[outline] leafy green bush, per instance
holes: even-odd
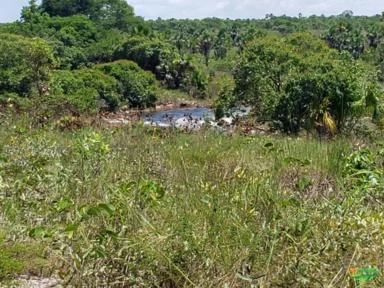
[[[155,39],[150,39],[143,37],[133,37],[127,41],[116,50],[114,57],[116,60],[121,59],[126,59],[131,60],[137,63],[143,69],[151,71],[159,77],[159,67],[167,63],[170,63],[172,59],[176,58],[175,54],[174,49],[171,45],[163,41]]]
[[[71,107],[73,109],[78,113],[95,113],[104,105],[99,101],[104,101],[110,111],[118,107],[119,99],[119,87],[118,82],[113,77],[103,74],[102,72],[95,69],[80,69],[82,70],[66,71],[57,71],[52,75],[52,79],[50,83],[52,104],[62,105]]]
[[[348,57],[341,59],[323,60],[323,63],[315,64],[308,64],[308,71],[301,73],[293,73],[287,78],[284,89],[284,95],[281,99],[275,111],[273,118],[278,121],[280,126],[284,131],[289,132],[297,133],[301,128],[312,129],[317,126],[325,125],[325,127],[332,134],[339,130],[343,130],[360,117],[364,115],[365,111],[371,110],[374,119],[379,119],[379,111],[378,107],[380,95],[383,90],[373,83],[376,77],[374,73],[372,74],[360,63]]]
[[[85,16],[77,15],[78,16],[62,17],[49,17],[43,21],[42,26],[37,34],[50,40],[55,53],[60,60],[60,67],[67,69],[75,69],[87,64],[87,55],[86,48],[96,41],[97,31],[96,24]]]
[[[234,94],[234,80],[226,75],[221,75],[223,76],[218,79],[218,82],[215,88],[218,90],[218,94],[216,99],[215,100],[214,105],[215,111],[215,115],[217,119],[221,118],[226,115],[229,114],[230,108],[232,108],[233,107],[235,102],[236,102],[236,98]]]
[[[15,93],[11,93],[7,92],[5,93],[1,93],[0,96],[0,108],[8,108],[12,111],[13,110],[19,111],[17,110],[25,110],[30,108],[32,103],[31,99],[30,98],[22,97]]]
[[[101,31],[97,34],[96,41],[90,44],[85,50],[86,57],[88,62],[93,63],[102,63],[109,62],[113,61],[113,56],[116,49],[122,45],[126,41],[129,34],[123,32],[115,29],[111,29],[106,31]]]
[[[119,81],[123,99],[128,102],[130,107],[135,107],[144,108],[153,106],[156,100],[156,90],[157,90],[155,78],[152,73],[143,70],[134,62],[126,60],[121,60],[115,62],[98,65],[94,68],[98,69],[104,73],[113,77]]]
[[[41,94],[43,93],[44,82],[48,80],[49,70],[55,62],[52,50],[45,40],[34,38],[30,38],[9,34],[0,34],[0,92],[14,92],[24,96],[29,95],[33,90]]]
[[[364,101],[368,99],[376,99],[383,89],[374,84],[377,79],[377,75],[360,62],[355,60],[347,53],[338,53],[313,36],[305,33],[298,33],[282,38],[268,37],[250,44],[244,52],[234,72],[236,102],[245,102],[256,107],[260,118],[276,121],[279,127],[286,132],[295,133],[299,132],[302,127],[311,130],[324,125],[333,134],[337,130],[341,131],[349,121],[363,115],[367,106],[377,105],[379,101]]]

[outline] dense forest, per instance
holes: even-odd
[[[382,140],[384,125],[384,12],[373,16],[355,16],[349,9],[336,16],[276,16],[268,13],[264,19],[169,19],[143,20],[125,0],[43,0],[40,5],[36,0],[32,0],[22,9],[19,21],[0,25],[0,222],[0,287],[19,287],[25,279],[48,280],[67,287],[383,287],[384,227],[383,203],[384,171],[384,148]],[[101,116],[120,117],[122,111],[134,111],[139,115],[180,100],[213,109],[217,121],[231,117],[231,129],[222,133],[206,125],[199,131],[145,127],[141,121],[129,121],[129,125],[109,125]],[[250,107],[251,113],[240,120],[232,114],[236,107]]]

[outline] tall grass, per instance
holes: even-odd
[[[51,272],[57,273],[69,284],[79,287],[251,287],[358,287],[348,273],[349,268],[373,266],[383,268],[383,236],[384,231],[382,206],[361,201],[348,201],[352,195],[344,178],[346,159],[353,150],[347,139],[324,142],[313,140],[271,136],[245,137],[240,135],[224,136],[208,130],[189,135],[170,130],[161,130],[137,126],[116,128],[87,128],[74,132],[58,132],[53,129],[28,129],[21,124],[3,126],[0,130],[0,234],[4,234],[3,250],[19,243],[34,243],[39,240],[46,244],[46,257],[55,264]],[[370,287],[383,287],[383,278],[369,283]],[[15,275],[10,272],[0,273],[0,282]]]

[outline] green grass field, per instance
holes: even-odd
[[[48,274],[56,273],[69,285],[77,287],[384,287],[384,277],[375,274],[369,280],[356,274],[359,268],[375,267],[380,273],[384,267],[383,163],[381,145],[370,143],[369,150],[357,148],[351,138],[325,141],[277,136],[245,137],[237,134],[226,136],[207,130],[191,134],[170,130],[151,129],[138,126],[116,128],[90,127],[75,131],[60,132],[52,128],[27,128],[28,121],[14,120],[0,127],[0,283],[5,283],[21,273]]]

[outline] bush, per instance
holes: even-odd
[[[52,50],[45,40],[34,38],[30,38],[9,34],[0,34],[0,93],[5,92],[13,92],[25,96],[29,95],[34,90],[41,94],[44,86],[44,82],[48,80],[49,70],[53,65],[55,63]]]
[[[87,61],[91,63],[102,63],[109,62],[113,61],[113,56],[116,49],[125,42],[129,34],[120,31],[115,29],[111,29],[106,31],[100,31],[97,36],[96,41],[92,43],[85,49],[86,53]]]
[[[104,74],[100,71],[93,69],[81,69],[83,70],[65,71],[56,71],[53,75],[50,85],[52,94],[51,99],[53,103],[56,102],[61,105],[68,106],[77,113],[95,113],[105,106],[108,110],[113,110],[118,107],[119,101],[119,87],[118,82],[112,77]]]
[[[134,62],[126,60],[121,60],[115,62],[98,65],[95,67],[104,73],[113,77],[119,81],[122,97],[123,95],[123,100],[127,101],[130,107],[136,107],[141,108],[152,107],[157,99],[156,94],[156,80],[152,73],[143,70]]]
[[[378,98],[381,92],[379,88],[370,81],[375,80],[375,76],[370,74],[360,63],[347,58],[343,60],[332,59],[332,61],[320,63],[313,66],[305,73],[296,74],[294,73],[287,79],[284,90],[284,95],[280,101],[275,111],[274,120],[278,120],[280,128],[287,132],[297,133],[302,128],[310,130],[316,127],[321,128],[323,125],[332,134],[337,130],[341,131],[347,127],[357,119],[362,116],[369,106],[374,118],[378,118]]]
[[[29,98],[21,97],[17,94],[15,93],[11,93],[5,92],[7,93],[0,94],[0,108],[2,109],[6,109],[17,111],[29,109],[31,105],[31,99]]]
[[[347,124],[351,123],[366,112],[366,107],[379,102],[371,100],[377,98],[382,88],[374,90],[370,88],[377,79],[377,75],[360,62],[355,60],[347,53],[338,53],[314,37],[304,33],[300,33],[281,38],[270,37],[250,44],[242,55],[234,73],[236,102],[245,102],[256,107],[260,118],[264,120],[273,120],[277,122],[279,128],[289,133],[297,133],[303,128],[310,130],[317,128],[324,127],[332,134],[345,128]],[[378,111],[374,106],[373,110]]]
[[[50,39],[54,39],[52,45],[56,53],[60,60],[60,67],[63,68],[76,69],[86,64],[87,60],[86,47],[94,43],[96,39],[97,33],[96,25],[85,16],[77,15],[79,16],[61,17],[49,17],[43,22],[45,27],[41,29],[40,34],[44,34],[44,38]]]
[[[217,90],[218,94],[216,100],[215,98],[214,106],[216,119],[219,119],[229,114],[230,114],[230,110],[235,104],[236,99],[234,95],[234,80],[225,74],[216,80],[216,85],[214,86]]]
[[[172,46],[164,41],[145,38],[143,37],[135,37],[128,40],[115,51],[114,56],[115,60],[122,59],[126,59],[131,60],[137,63],[143,69],[151,71],[159,77],[161,76],[159,73],[159,67],[167,63],[170,63],[172,59],[176,58],[176,54]]]

